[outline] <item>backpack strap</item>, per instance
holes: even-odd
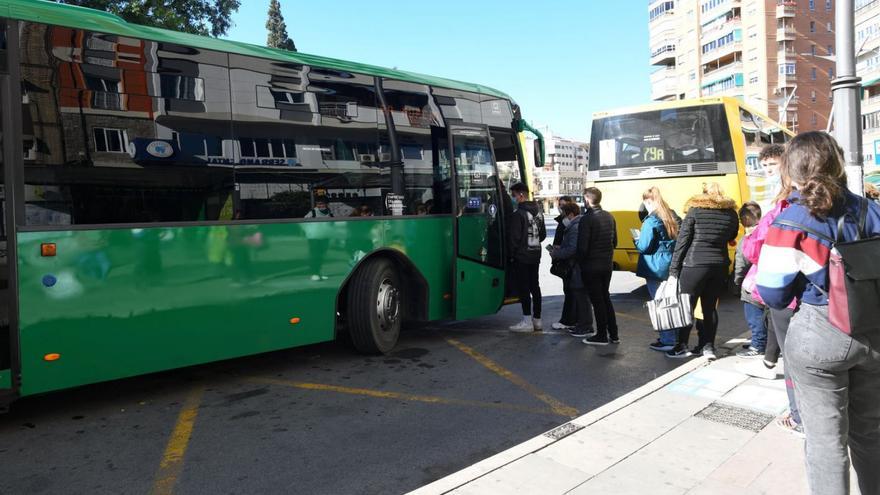
[[[856,236],[854,240],[858,241],[864,237],[867,237],[865,229],[868,209],[868,199],[859,196],[859,211],[858,216],[855,220],[856,224]],[[849,215],[848,213],[844,213],[837,221],[837,238],[838,242],[844,241],[843,234],[846,219]]]
[[[807,233],[813,235],[834,245],[836,243],[835,239],[834,239],[827,235],[819,232],[814,229],[792,221],[781,219],[777,219],[773,224],[790,227],[795,229],[802,230]]]

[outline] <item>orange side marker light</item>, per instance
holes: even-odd
[[[302,320],[298,317],[295,317],[290,319],[290,323],[293,325],[299,324],[301,321]]]
[[[446,300],[450,300],[452,298],[452,294],[450,293],[447,293],[443,294],[443,299]]]
[[[55,243],[42,243],[40,247],[41,249],[41,257],[52,257],[56,256],[57,252],[57,247]]]
[[[59,360],[61,356],[59,353],[49,353],[43,356],[44,361],[50,362]]]

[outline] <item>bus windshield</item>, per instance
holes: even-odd
[[[707,105],[642,112],[595,119],[592,126],[591,148],[594,152],[590,154],[589,171],[609,169],[677,164],[716,162],[732,162],[735,158],[723,104]]]

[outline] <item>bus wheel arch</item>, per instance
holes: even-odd
[[[343,284],[337,299],[337,331],[340,325],[347,329],[353,345],[360,352],[371,354],[382,354],[390,352],[396,344],[402,324],[407,320],[427,320],[427,282],[410,260],[400,253],[389,249],[377,251],[359,261]]]

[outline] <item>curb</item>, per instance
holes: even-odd
[[[602,419],[638,401],[683,376],[709,364],[706,358],[698,357],[664,374],[618,398],[585,414],[551,430],[445,477],[408,493],[415,495],[442,494],[450,492],[524,457],[555,443],[569,435]],[[555,432],[567,432],[560,435]]]

